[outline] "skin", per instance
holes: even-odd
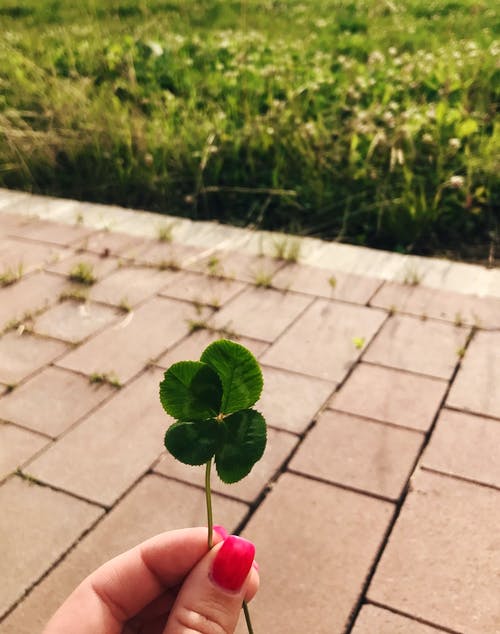
[[[206,528],[190,528],[163,533],[110,560],[85,579],[58,610],[47,625],[43,634],[166,634],[233,634],[239,617],[243,600],[250,601],[257,591],[259,583],[258,572],[252,567],[241,589],[236,592],[226,591],[213,581],[210,573],[213,561],[222,544],[222,537],[214,531],[214,549],[208,550]]]

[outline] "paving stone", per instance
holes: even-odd
[[[334,389],[336,384],[319,379],[272,367],[262,366],[264,381],[264,387],[262,395],[256,407],[265,417],[269,425],[300,434],[305,431]]]
[[[30,634],[41,631],[44,625],[73,589],[90,573],[112,557],[163,531],[206,524],[204,496],[203,492],[187,485],[168,480],[160,476],[148,475],[136,486],[114,508],[76,547],[27,597],[0,626],[0,634]],[[213,501],[216,522],[222,524],[230,531],[240,523],[247,511],[246,505],[214,494]]]
[[[8,387],[5,385],[0,384],[0,397],[8,391]]]
[[[149,468],[162,452],[164,433],[172,421],[164,412],[158,397],[158,388],[162,375],[160,370],[150,370],[120,391],[110,400],[63,436],[26,468],[26,472],[42,481],[109,507]]]
[[[165,298],[154,298],[128,314],[120,321],[94,337],[58,361],[58,366],[82,372],[89,375],[95,373],[113,375],[122,383],[127,381],[138,372],[152,359],[184,337],[189,331],[189,320],[198,318],[195,309],[188,304]]]
[[[23,275],[36,269],[52,263],[56,262],[67,253],[64,249],[52,246],[28,242],[11,238],[4,238],[0,240],[0,274],[11,272],[15,274]]]
[[[57,276],[52,275],[42,272],[40,272],[23,279],[17,283],[8,287],[0,288],[0,332],[14,320],[21,319],[27,315],[49,306],[57,301],[65,286],[65,282]]]
[[[327,298],[362,304],[366,304],[381,284],[381,280],[364,276],[353,275],[322,268],[298,264],[289,264],[275,274],[272,281],[273,287],[310,294]]]
[[[155,294],[169,283],[175,280],[179,273],[167,270],[163,271],[149,268],[124,268],[119,269],[100,282],[92,286],[89,294],[90,298],[109,304],[119,305],[125,303],[132,306]]]
[[[123,255],[132,249],[136,249],[140,246],[144,246],[144,241],[139,237],[115,231],[100,231],[85,238],[75,246],[79,249],[92,252],[102,257],[106,258],[110,255],[117,256]]]
[[[235,336],[229,333],[222,333],[206,329],[202,329],[194,332],[170,349],[159,359],[157,363],[160,367],[167,368],[174,363],[184,360],[198,360],[206,347],[211,343],[222,338],[230,339],[246,347],[257,357],[268,347],[268,343],[244,337]]]
[[[257,556],[264,585],[251,605],[255,631],[270,632],[337,634],[344,632],[350,613],[357,601],[364,581],[383,539],[393,512],[392,504],[290,474],[284,474],[251,519],[243,534],[257,545]],[[243,626],[237,632],[245,632]]]
[[[435,628],[375,606],[367,604],[363,606],[357,619],[351,634],[437,634],[444,631]]]
[[[285,293],[274,290],[252,287],[242,293],[216,313],[210,321],[210,325],[217,329],[225,329],[236,332],[241,335],[270,342],[274,341],[303,311],[312,300],[308,296],[291,293]]]
[[[2,546],[2,556],[0,560],[0,573],[2,580],[2,591],[0,595],[0,617],[16,601],[20,599],[29,586],[37,580],[79,537],[102,514],[102,510],[89,504],[48,488],[31,484],[15,476],[0,486],[0,506],[3,520],[0,524],[0,542]]]
[[[500,391],[498,387],[500,383],[500,332],[493,333],[477,332],[467,350],[464,360],[453,383],[448,397],[447,404],[453,407],[483,414],[489,416],[500,418]]]
[[[500,568],[500,551],[498,537],[498,510],[500,506],[500,492],[495,490],[431,473],[421,472],[412,481],[412,489],[407,497],[368,591],[368,599],[444,628],[469,634],[497,633],[500,623],[500,604],[498,600],[498,572]]]
[[[161,293],[162,295],[174,298],[210,305],[216,307],[222,306],[245,288],[245,284],[237,281],[228,279],[202,275],[189,272],[185,272],[175,278]]]
[[[377,309],[349,305],[318,298],[275,344],[271,346],[262,356],[261,361],[267,364],[337,382],[341,381],[363,351],[355,343],[360,340],[365,348],[380,327],[386,317],[385,313]]]
[[[332,408],[384,422],[419,430],[426,431],[430,428],[448,386],[446,381],[364,363],[360,363],[340,390],[334,394],[330,402]]]
[[[431,469],[500,488],[500,421],[484,418],[450,410],[443,409],[422,460],[423,465]]]
[[[0,423],[0,481],[14,471],[47,444],[50,440],[39,435],[12,425],[4,423]]]
[[[420,285],[415,286],[386,282],[371,301],[371,305],[414,315],[446,320],[455,323],[478,326],[482,328],[500,328],[500,299],[494,298],[484,298],[431,288]]]
[[[91,384],[87,378],[56,367],[48,367],[28,381],[0,399],[0,418],[48,435],[55,438],[108,397],[115,392],[114,388],[106,384]]]
[[[0,236],[8,235],[10,229],[11,229],[20,225],[27,220],[24,217],[13,213],[2,212],[0,214]],[[2,203],[0,200],[0,210],[2,207]]]
[[[327,411],[321,415],[318,422],[308,435],[289,465],[292,470],[394,500],[398,499],[415,463],[424,438],[422,434],[412,431],[399,429],[338,412]]]
[[[64,352],[67,346],[60,342],[39,338],[27,333],[19,335],[15,332],[8,332],[0,338],[0,381],[8,385],[14,385],[43,366],[49,363]]]
[[[30,219],[30,221],[13,228],[9,231],[10,235],[65,246],[71,245],[77,241],[80,241],[87,236],[95,232],[95,229],[89,228],[82,225],[74,225],[38,219]]]
[[[298,439],[289,433],[268,428],[267,446],[262,459],[256,464],[251,472],[243,481],[230,485],[223,483],[218,477],[215,469],[213,470],[211,486],[213,490],[252,503],[264,489],[296,446]],[[198,467],[192,467],[183,464],[174,459],[170,454],[164,453],[154,470],[158,473],[204,487],[205,469]]]
[[[450,378],[460,358],[460,352],[463,348],[469,333],[468,329],[459,327],[433,320],[423,320],[412,317],[395,315],[384,326],[371,345],[364,357],[366,361],[446,379]]]
[[[129,258],[133,258],[136,264],[146,264],[150,266],[173,268],[177,268],[184,267],[184,262],[197,257],[202,251],[198,248],[182,244],[171,242],[150,241],[143,245],[127,250],[123,255]]]
[[[74,343],[81,341],[119,317],[116,309],[89,302],[76,302],[71,300],[62,302],[47,311],[34,321],[34,331],[39,334]]]
[[[89,266],[94,276],[99,280],[107,275],[118,267],[118,260],[113,257],[101,257],[92,253],[82,252],[84,253],[76,253],[44,268],[49,271],[67,276],[79,265],[83,263]]]
[[[191,270],[203,273],[216,275],[245,282],[256,283],[259,279],[263,280],[272,279],[275,273],[284,266],[284,263],[278,259],[267,256],[258,256],[240,252],[223,250],[215,251],[211,250],[208,255],[199,254],[201,257],[193,258],[185,263],[185,267]]]

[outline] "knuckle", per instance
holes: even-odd
[[[186,630],[186,634],[231,634],[216,614],[205,614],[193,608],[184,606],[177,611],[177,620],[179,625]]]

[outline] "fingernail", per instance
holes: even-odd
[[[223,526],[219,525],[214,525],[213,527],[213,531],[217,533],[224,541],[228,536],[229,535],[227,531]]]
[[[247,540],[236,536],[231,535],[226,538],[217,554],[213,563],[212,572],[212,578],[217,584],[226,590],[233,591],[238,591],[242,586],[253,564],[255,553],[255,548],[253,544]]]

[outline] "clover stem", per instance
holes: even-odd
[[[207,512],[208,536],[208,546],[210,550],[213,545],[213,517],[211,497],[211,486],[210,481],[212,460],[211,459],[206,463],[205,482],[205,492]]]
[[[254,632],[251,621],[248,606],[248,605],[244,600],[243,605],[243,610],[245,618],[246,625],[248,630],[248,634],[254,634]]]

